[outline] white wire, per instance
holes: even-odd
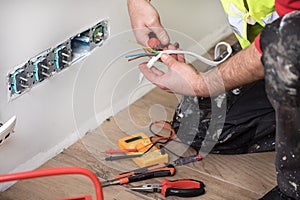
[[[185,54],[190,55],[194,57],[198,60],[208,65],[212,66],[216,66],[225,61],[230,56],[232,52],[232,48],[231,47],[228,43],[224,42],[220,42],[215,46],[215,50],[214,54],[215,60],[220,54],[220,47],[221,45],[225,45],[227,49],[228,54],[221,60],[219,61],[213,61],[208,59],[193,52],[188,51],[176,50],[168,50],[160,51],[160,53],[154,57],[153,57],[148,61],[147,66],[150,68],[161,58],[162,54]],[[140,74],[139,81],[140,83],[142,80],[144,75]]]
[[[150,69],[155,63],[157,61],[161,58],[162,54],[185,54],[190,55],[196,58],[200,61],[211,66],[216,66],[221,63],[223,62],[231,55],[232,51],[231,46],[227,43],[225,42],[221,42],[217,44],[215,48],[215,58],[219,56],[220,48],[221,45],[225,45],[227,47],[227,51],[228,53],[222,60],[218,61],[213,61],[208,59],[193,52],[188,51],[176,50],[168,50],[160,51],[160,53],[156,56],[150,59],[147,64],[147,65]]]

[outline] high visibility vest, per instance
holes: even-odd
[[[229,23],[233,31],[240,43],[243,49],[251,44],[249,40],[249,35],[254,33],[247,33],[247,26],[252,25],[257,23],[261,26],[257,26],[256,25],[257,29],[262,29],[265,25],[270,23],[279,17],[275,10],[275,4],[274,0],[221,0],[222,4],[227,15]],[[260,32],[260,30],[256,30],[255,32]],[[247,5],[244,4],[247,3]]]

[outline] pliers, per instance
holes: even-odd
[[[165,179],[160,183],[162,184],[147,184],[136,187],[128,188],[131,190],[141,192],[155,192],[162,193],[162,195],[166,197],[168,196],[189,197],[193,197],[201,195],[205,193],[204,184],[202,181],[199,181],[191,179],[181,179],[173,181],[170,181],[166,179]]]
[[[149,57],[156,56],[160,53],[158,52],[164,49],[161,48],[161,44],[159,40],[154,32],[150,32],[148,35],[149,39],[147,43],[149,47],[143,46],[139,44],[138,45],[143,47],[146,52],[134,54],[127,55],[124,57],[129,59],[127,60],[130,61],[140,58],[145,57]]]

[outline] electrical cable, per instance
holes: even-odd
[[[160,142],[160,144],[166,144],[170,141],[175,142],[189,146],[189,145],[181,141],[175,140],[174,137],[176,135],[174,130],[171,126],[171,123],[167,121],[156,121],[152,123],[151,123],[149,127],[149,130],[153,135],[160,136],[158,133],[154,132],[153,128],[151,128],[155,125],[158,126],[162,128],[170,131],[170,139],[164,142],[165,143]],[[172,151],[166,147],[162,145],[161,145],[157,148],[162,149],[164,149],[168,151],[170,153],[180,158],[184,158],[181,156],[180,156]],[[162,122],[165,125],[163,126],[159,126]],[[197,154],[198,154],[197,150],[196,153]],[[166,126],[167,125],[169,126]]]
[[[150,69],[154,64],[157,61],[161,58],[162,54],[185,54],[190,55],[196,58],[200,61],[211,66],[216,66],[221,63],[225,61],[231,54],[232,53],[232,49],[230,45],[228,43],[224,42],[221,42],[217,44],[215,48],[215,54],[219,55],[221,45],[225,45],[227,47],[227,51],[228,53],[222,60],[218,61],[213,61],[208,59],[193,52],[188,51],[176,50],[168,50],[160,51],[159,54],[149,60],[147,64],[147,65]]]

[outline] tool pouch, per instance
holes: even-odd
[[[206,98],[187,96],[183,96],[180,103],[177,108],[173,117],[172,126],[180,140],[189,145],[198,151],[207,151],[212,153],[229,154],[234,154],[258,152],[271,151],[275,149],[275,112],[267,97],[265,90],[265,84],[263,79],[253,83],[227,92],[216,97]]]

